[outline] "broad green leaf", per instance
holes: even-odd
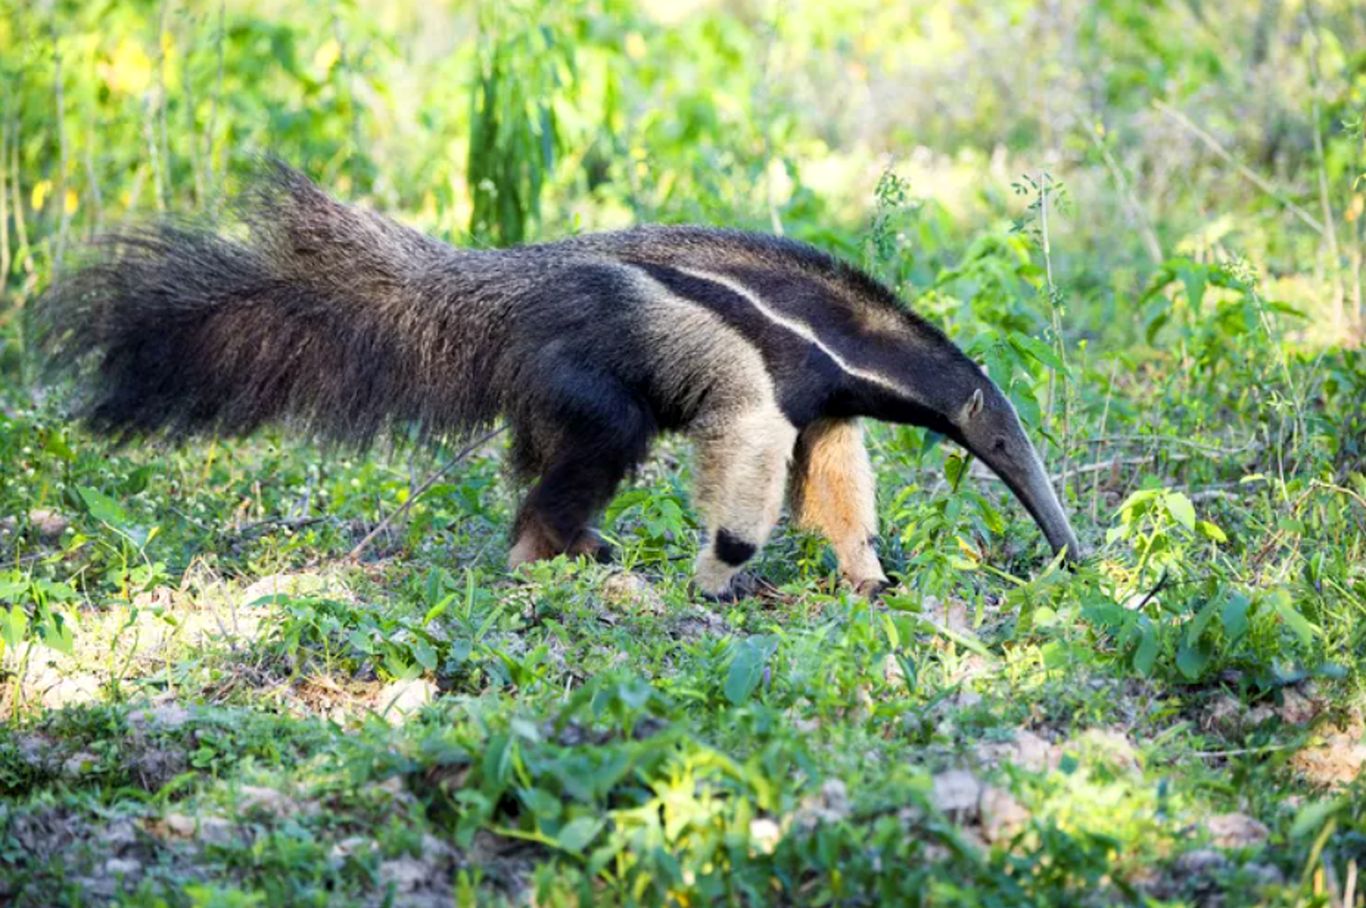
[[[1196,518],[1194,506],[1187,496],[1179,492],[1169,492],[1164,497],[1165,506],[1168,512],[1174,519],[1188,530],[1194,530]]]
[[[738,705],[746,701],[751,695],[761,679],[768,660],[777,649],[778,639],[771,635],[761,635],[748,638],[738,644],[724,684],[724,694],[731,703]]]
[[[1313,801],[1300,808],[1292,825],[1289,833],[1291,838],[1303,838],[1319,831],[1332,815],[1341,805],[1340,799],[1328,798]]]
[[[518,790],[518,796],[531,812],[541,821],[553,821],[558,819],[562,813],[563,807],[561,799],[539,788],[523,788]]]
[[[64,654],[69,655],[74,652],[74,638],[69,623],[63,615],[43,609],[38,627],[45,645]]]
[[[1196,638],[1192,639],[1188,637],[1179,647],[1176,658],[1177,667],[1188,680],[1196,680],[1202,675],[1210,660],[1211,651]]]
[[[1228,593],[1220,613],[1221,622],[1230,639],[1235,641],[1242,637],[1248,627],[1248,621],[1247,617],[1251,603],[1249,598],[1241,592],[1233,591]]]
[[[21,606],[16,604],[7,609],[0,609],[0,638],[10,647],[16,647],[23,641],[29,622],[27,614]]]
[[[1012,334],[1008,341],[1022,353],[1027,355],[1054,370],[1061,373],[1066,371],[1066,367],[1053,348],[1044,342],[1030,336],[1021,334]]]
[[[577,853],[583,852],[599,833],[605,824],[605,819],[593,817],[579,817],[567,823],[556,837],[557,844],[566,851]]]
[[[77,489],[78,493],[90,514],[98,520],[119,529],[123,529],[129,522],[128,515],[122,506],[112,498],[97,489],[82,486]]]
[[[1151,674],[1158,654],[1159,644],[1157,628],[1151,621],[1145,621],[1141,631],[1142,635],[1134,654],[1133,663],[1135,669],[1143,675]]]
[[[1302,645],[1309,645],[1319,630],[1317,626],[1304,617],[1293,605],[1288,594],[1280,590],[1273,598],[1274,606],[1277,612],[1299,639]]]
[[[427,671],[434,671],[437,666],[437,655],[435,649],[425,640],[417,638],[412,645],[412,654],[418,665]]]

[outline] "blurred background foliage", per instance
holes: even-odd
[[[257,152],[277,153],[346,197],[363,199],[455,242],[508,243],[644,221],[692,221],[771,229],[852,254],[879,175],[891,167],[906,180],[919,209],[894,274],[913,295],[956,259],[970,236],[1021,215],[1026,203],[1010,191],[1023,174],[1048,173],[1066,185],[1071,205],[1055,222],[1054,267],[1075,294],[1068,330],[1125,345],[1141,340],[1145,326],[1134,301],[1173,256],[1206,264],[1245,259],[1268,294],[1306,312],[1303,335],[1319,343],[1358,337],[1362,318],[1363,106],[1366,102],[1366,8],[1352,0],[947,2],[737,2],[588,0],[393,4],[334,0],[47,2],[4,0],[0,26],[0,126],[3,150],[0,252],[10,320],[72,241],[138,211],[208,209]]]

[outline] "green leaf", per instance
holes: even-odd
[[[1227,541],[1227,536],[1218,526],[1209,521],[1201,520],[1197,522],[1197,526],[1202,535],[1216,542],[1222,543]]]
[[[1145,621],[1141,630],[1142,635],[1138,646],[1135,651],[1133,662],[1134,668],[1143,675],[1151,674],[1158,654],[1159,646],[1157,627],[1150,621]]]
[[[754,691],[762,677],[768,659],[776,652],[778,641],[776,637],[771,635],[760,635],[747,638],[738,645],[724,684],[724,695],[733,704],[738,705],[746,701]]]
[[[430,643],[422,639],[416,639],[412,645],[412,653],[416,662],[426,671],[435,671],[437,664],[437,653]]]
[[[599,833],[605,825],[605,819],[593,817],[579,817],[567,823],[556,837],[556,841],[559,847],[569,852],[580,853],[588,846]]]
[[[1185,286],[1188,301],[1194,313],[1199,314],[1205,290],[1207,284],[1205,274],[1193,267],[1186,266],[1179,269],[1179,276]]]
[[[1242,637],[1248,627],[1248,621],[1247,617],[1251,603],[1249,598],[1241,592],[1231,591],[1227,596],[1220,613],[1221,622],[1230,639],[1234,641]]]
[[[120,529],[129,523],[128,515],[121,505],[112,498],[96,489],[82,486],[77,491],[91,516],[100,521]]]
[[[1279,590],[1273,598],[1275,610],[1296,635],[1299,639],[1301,644],[1306,646],[1310,644],[1319,631],[1318,627],[1312,623],[1296,610],[1291,602],[1288,594]]]
[[[1179,492],[1168,492],[1164,497],[1164,503],[1169,515],[1188,530],[1194,530],[1196,518],[1194,506],[1187,496]]]
[[[1009,343],[1022,353],[1058,372],[1066,372],[1066,367],[1053,348],[1042,341],[1030,336],[1021,334],[1012,334],[1009,338]]]
[[[67,655],[71,655],[74,651],[74,638],[68,622],[62,615],[43,609],[38,627],[45,645]]]
[[[956,452],[945,459],[944,470],[945,477],[951,488],[957,488],[967,464],[967,460]]]
[[[0,609],[0,638],[10,647],[16,647],[23,641],[28,625],[28,616],[22,607],[18,604],[11,606],[8,610]]]
[[[1192,642],[1196,642],[1203,636],[1204,632],[1216,613],[1217,600],[1212,600],[1202,607],[1188,626],[1186,632],[1186,638]]]
[[[1341,805],[1340,799],[1321,799],[1307,804],[1300,808],[1293,823],[1289,834],[1291,838],[1303,838],[1320,830],[1333,813],[1337,811]]]
[[[561,799],[539,788],[523,788],[518,790],[518,796],[531,812],[536,816],[538,820],[551,821],[557,820],[563,812],[563,807]]]
[[[1204,646],[1197,637],[1193,639],[1188,635],[1178,649],[1176,660],[1177,667],[1186,678],[1193,681],[1201,677],[1210,661],[1211,653],[1208,647]]]

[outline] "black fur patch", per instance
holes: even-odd
[[[733,567],[741,565],[753,557],[757,549],[753,543],[742,540],[724,528],[718,530],[714,546],[714,552],[721,561]]]
[[[722,284],[666,266],[630,261],[675,294],[708,309],[754,344],[774,382],[780,410],[794,425],[802,426],[825,414],[831,404],[845,389],[847,376],[832,359],[813,344],[766,317],[735,291]]]

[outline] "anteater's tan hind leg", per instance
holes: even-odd
[[[741,567],[766,542],[780,515],[789,464],[797,430],[774,407],[746,411],[699,436],[696,495],[706,534],[706,547],[699,553],[695,570],[696,585],[706,595],[718,597],[731,593],[731,583]]]
[[[818,420],[802,431],[796,444],[790,497],[793,516],[799,526],[822,533],[832,543],[842,574],[860,594],[873,595],[889,585],[873,546],[878,527],[875,503],[875,480],[860,425],[856,420]]]

